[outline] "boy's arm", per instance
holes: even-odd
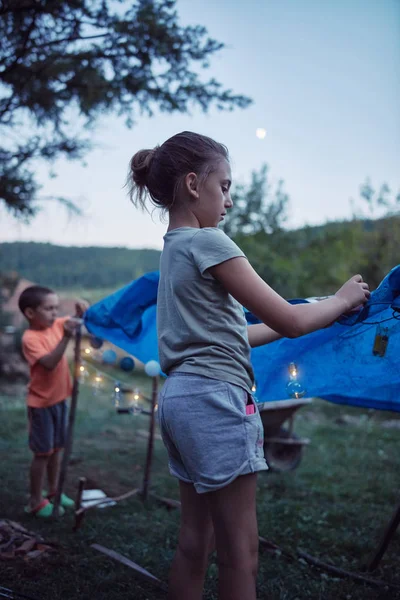
[[[49,353],[40,358],[38,361],[42,366],[49,370],[53,370],[57,365],[61,359],[66,349],[69,340],[72,336],[78,325],[78,320],[71,318],[66,320],[63,324],[64,332],[62,338],[55,348]]]
[[[262,323],[260,324],[255,324],[247,326],[249,345],[254,348],[274,341],[282,338],[283,336],[275,331],[273,329]]]

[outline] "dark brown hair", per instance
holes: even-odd
[[[148,195],[155,206],[169,210],[176,200],[176,196],[185,177],[188,173],[193,172],[199,177],[200,181],[204,181],[210,173],[216,170],[221,159],[230,160],[227,148],[223,145],[206,136],[186,131],[170,138],[161,145],[151,149],[140,150],[132,157],[127,182],[130,198],[135,206],[145,208],[146,199]]]
[[[54,294],[55,292],[47,287],[39,286],[34,285],[27,288],[22,292],[19,298],[18,303],[20,311],[25,315],[25,310],[28,308],[37,309],[43,301],[46,296],[50,294]]]

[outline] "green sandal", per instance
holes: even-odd
[[[30,508],[30,506],[25,507],[24,512],[33,516],[41,518],[49,518],[53,516],[53,506],[48,499],[44,499],[40,504],[33,509]],[[59,516],[63,516],[65,512],[64,508],[60,507],[59,510]]]
[[[60,506],[64,508],[74,508],[75,506],[75,502],[69,497],[66,494],[62,493],[61,496],[60,502]],[[52,504],[53,500],[54,502],[55,494],[49,494],[45,491],[43,491],[43,496],[48,499]]]

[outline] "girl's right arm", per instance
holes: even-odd
[[[342,314],[367,301],[370,295],[368,284],[363,281],[361,275],[356,275],[350,279],[330,298],[314,303],[291,305],[271,288],[256,272],[244,257],[235,257],[209,269],[210,273],[221,282],[228,292],[265,324],[283,337],[294,338],[325,327],[333,322]]]

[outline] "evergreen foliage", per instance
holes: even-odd
[[[2,171],[0,181],[0,200],[16,217],[28,219],[34,215],[39,205],[39,187],[34,166],[37,159],[50,163],[61,157],[78,160],[89,150],[91,140],[83,132],[92,126],[101,115],[111,113],[124,116],[129,127],[140,114],[152,114],[156,109],[169,113],[178,112],[185,113],[195,106],[205,111],[212,105],[224,110],[248,106],[250,99],[226,89],[214,79],[202,79],[199,74],[206,69],[212,56],[223,48],[223,44],[208,37],[206,28],[200,25],[183,27],[179,23],[174,0],[73,0],[1,0],[0,5],[0,162]],[[79,213],[79,208],[67,198],[60,199],[71,210]]]

